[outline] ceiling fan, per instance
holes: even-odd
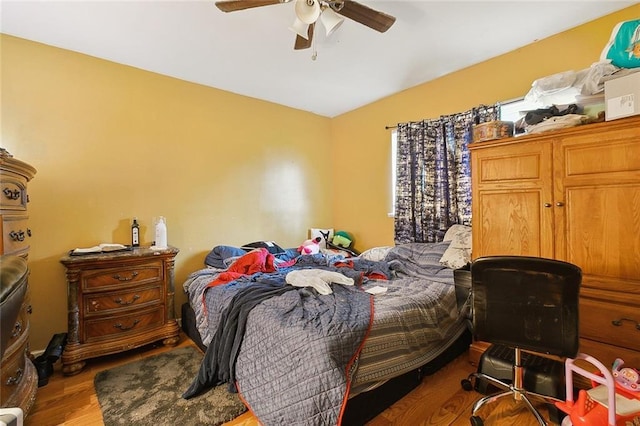
[[[352,0],[295,0],[295,4],[296,19],[290,29],[297,34],[294,45],[295,50],[311,48],[316,23],[319,18],[324,25],[327,37],[340,26],[343,20],[343,16],[382,33],[388,30],[395,21],[395,17],[376,10]],[[222,0],[215,3],[222,12],[230,12],[259,7],[292,2],[293,0]]]

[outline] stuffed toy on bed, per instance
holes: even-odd
[[[327,241],[327,247],[331,249],[340,251],[348,256],[358,256],[360,253],[353,248],[354,244],[354,238],[348,232],[344,231],[339,231],[335,233],[333,238],[331,242]]]
[[[298,248],[298,252],[302,255],[309,255],[316,254],[320,252],[320,243],[322,240],[321,236],[316,238],[307,240],[302,243]]]
[[[336,232],[332,241],[332,245],[340,247],[345,248],[351,248],[351,247],[353,243],[353,238],[345,231],[339,231],[337,232]]]

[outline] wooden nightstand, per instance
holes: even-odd
[[[81,371],[87,359],[128,350],[160,340],[166,345],[173,346],[179,342],[179,329],[174,312],[174,260],[179,250],[173,247],[157,250],[142,247],[127,251],[77,256],[68,255],[59,260],[66,268],[68,287],[68,327],[67,344],[62,356],[63,374],[74,375]]]

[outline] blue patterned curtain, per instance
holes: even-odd
[[[414,242],[434,242],[441,241],[447,229],[453,224],[471,225],[471,187],[470,164],[468,145],[472,140],[472,125],[499,119],[499,104],[491,106],[480,106],[466,112],[418,122],[400,123],[397,128],[397,155],[395,217],[395,244]]]

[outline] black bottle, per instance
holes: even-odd
[[[133,222],[131,226],[131,243],[132,247],[139,247],[140,243],[139,236],[139,225],[137,222],[137,218],[133,218]]]

